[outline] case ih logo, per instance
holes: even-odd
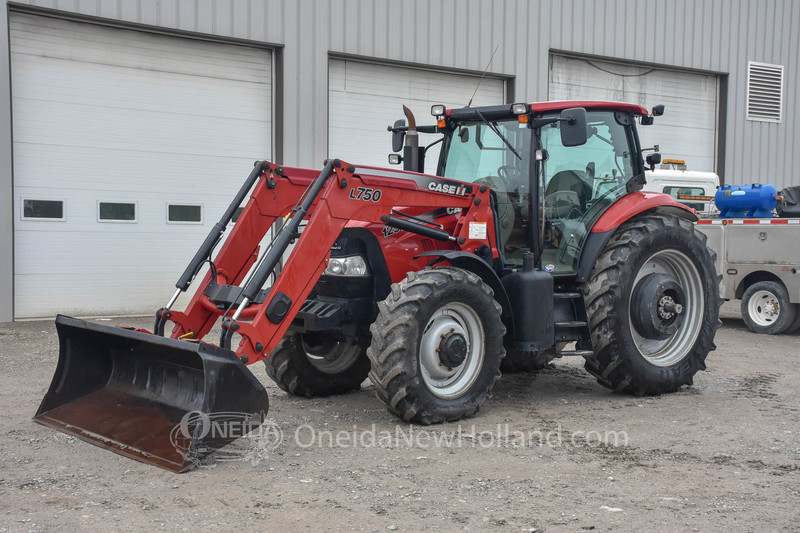
[[[454,184],[446,182],[436,181],[432,181],[427,184],[427,189],[431,191],[461,196],[465,196],[471,192],[471,188],[460,184]]]

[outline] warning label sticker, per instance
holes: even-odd
[[[481,240],[486,238],[486,226],[487,226],[485,222],[469,222],[469,239]]]

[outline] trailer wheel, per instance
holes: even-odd
[[[312,334],[292,334],[285,336],[264,362],[268,376],[283,390],[292,395],[310,397],[328,396],[359,389],[361,384],[368,376],[370,365],[363,347],[326,339],[323,332]]]
[[[428,424],[457,420],[474,414],[489,397],[494,384],[500,376],[499,367],[504,354],[503,341],[505,330],[500,317],[501,308],[494,299],[492,290],[473,273],[453,267],[441,267],[409,273],[403,281],[392,286],[390,294],[379,305],[378,317],[371,327],[372,343],[367,351],[371,364],[370,378],[375,385],[378,397],[392,413],[407,421]]]
[[[794,326],[798,306],[790,303],[788,293],[781,283],[769,281],[762,281],[750,285],[745,291],[742,298],[741,307],[742,316],[747,327],[755,333],[772,335],[784,333]]]
[[[715,349],[713,340],[719,325],[719,279],[715,267],[714,253],[705,246],[706,237],[695,230],[691,222],[674,216],[644,215],[626,222],[619,227],[599,256],[589,280],[583,287],[594,354],[586,357],[585,368],[603,385],[616,391],[639,395],[668,393],[691,383],[697,371],[705,369],[705,360],[709,351]]]

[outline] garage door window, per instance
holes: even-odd
[[[136,203],[98,202],[98,221],[103,222],[123,222],[134,223],[137,221],[136,214]]]
[[[179,224],[202,224],[202,205],[173,204],[169,204],[167,218],[168,223]]]
[[[22,199],[22,220],[29,220],[64,221],[64,201],[60,200],[49,200],[27,199]]]

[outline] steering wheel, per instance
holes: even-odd
[[[503,165],[498,168],[497,173],[500,178],[505,184],[507,191],[512,194],[517,194],[521,186],[526,180],[521,180],[522,172],[516,167],[512,165]]]

